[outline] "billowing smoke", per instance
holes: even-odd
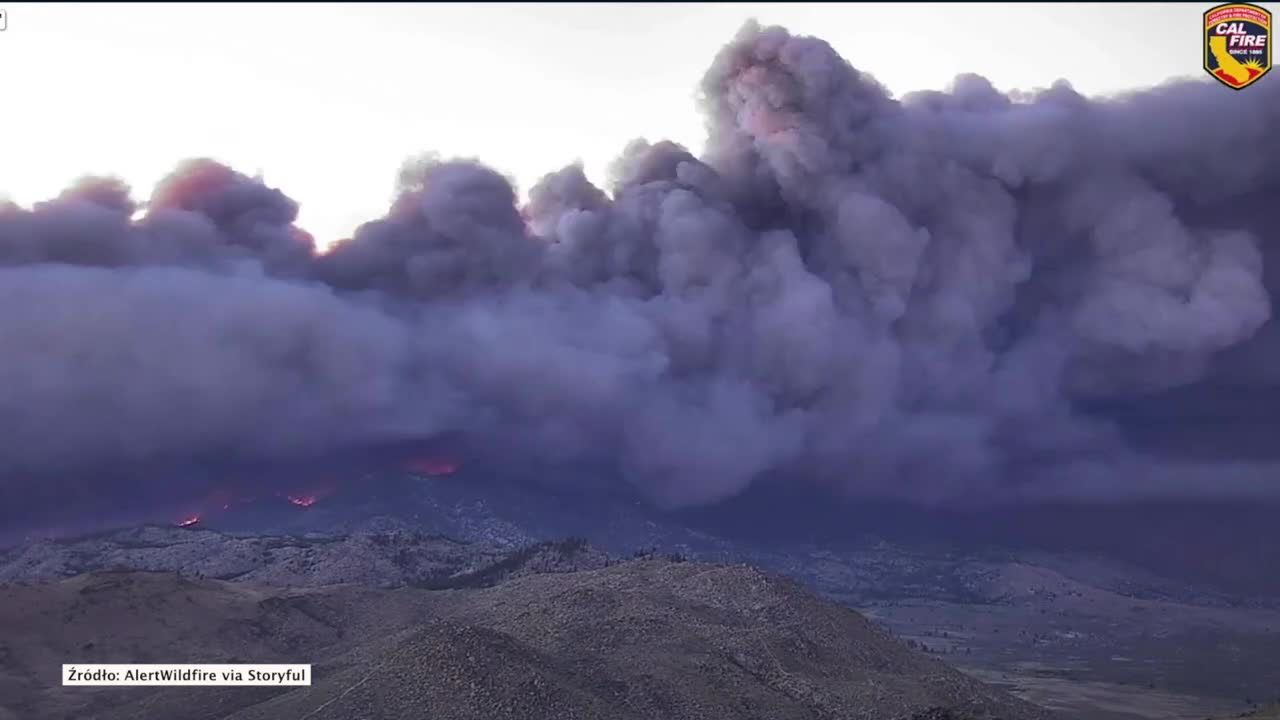
[[[700,87],[709,138],[702,158],[673,143],[637,141],[625,149],[602,190],[575,165],[545,176],[522,208],[509,180],[478,163],[425,158],[406,164],[393,208],[323,254],[294,223],[298,207],[281,192],[211,161],[188,162],[162,183],[143,209],[112,179],[88,179],[33,209],[0,207],[0,497],[12,505],[110,467],[112,490],[129,492],[143,482],[127,468],[227,460],[284,461],[455,432],[520,467],[577,468],[598,483],[629,482],[661,504],[714,503],[758,482],[821,484],[860,496],[977,504],[1063,497],[1270,496],[1280,493],[1267,461],[1236,458],[1219,474],[1210,460],[1176,460],[1166,437],[1138,442],[1125,428],[1158,406],[1166,422],[1193,408],[1198,419],[1230,417],[1240,402],[1218,403],[1216,388],[1270,390],[1279,380],[1280,343],[1270,321],[1277,241],[1270,201],[1280,189],[1280,85],[1266,81],[1239,93],[1206,81],[1178,82],[1106,100],[1085,98],[1062,82],[1040,93],[1006,96],[975,75],[960,75],[950,90],[893,97],[821,41],[750,24],[716,57]]]

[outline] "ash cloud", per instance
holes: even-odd
[[[1277,346],[1271,312],[1277,240],[1269,203],[1280,182],[1280,86],[1265,81],[1239,94],[1200,80],[1177,82],[1108,99],[1087,99],[1062,81],[1039,93],[1004,96],[978,75],[960,75],[950,90],[895,97],[820,40],[749,24],[717,55],[699,87],[709,138],[702,157],[671,142],[635,141],[611,168],[610,188],[596,188],[576,165],[546,175],[522,208],[508,179],[476,162],[428,157],[406,164],[393,208],[323,254],[296,224],[297,205],[281,192],[211,161],[190,161],[161,183],[143,210],[114,179],[87,179],[31,210],[0,206],[0,491],[12,508],[67,478],[151,463],[228,457],[277,461],[454,432],[515,466],[590,468],[594,483],[628,482],[666,506],[715,503],[759,482],[825,485],[855,496],[976,505],[1068,498],[1276,497],[1272,464],[1229,461],[1229,482],[1215,486],[1213,464],[1180,461],[1168,439],[1136,443],[1125,425],[1156,406],[1171,423],[1183,412],[1231,414],[1241,393],[1221,400],[1218,386],[1272,389]],[[101,482],[127,494],[142,487],[124,471]]]

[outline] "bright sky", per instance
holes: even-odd
[[[1087,94],[1105,93],[1201,73],[1200,19],[1210,3],[1130,4],[612,4],[608,5],[280,4],[14,4],[7,4],[8,29],[0,33],[0,192],[24,205],[54,195],[76,177],[89,173],[122,176],[142,198],[181,158],[211,156],[249,174],[257,172],[302,204],[301,224],[322,240],[346,236],[360,223],[385,212],[399,163],[422,150],[478,158],[514,177],[522,193],[547,172],[579,159],[596,180],[630,138],[672,139],[699,150],[704,134],[692,99],[696,85],[717,49],[750,17],[829,40],[854,65],[873,74],[895,93],[944,87],[959,72],[978,72],[1002,89],[1042,87],[1063,76]]]

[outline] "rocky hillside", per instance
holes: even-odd
[[[1266,705],[1231,716],[1233,718],[1246,718],[1250,720],[1280,720],[1280,702]],[[1226,718],[1221,719],[1226,720]]]
[[[454,589],[381,588],[353,585],[294,588],[143,572],[100,572],[35,584],[0,586],[0,719],[67,719],[182,718],[212,720],[458,718],[530,720],[537,718],[657,718],[843,718],[866,720],[925,718],[1042,718],[1043,712],[958,672],[892,638],[858,614],[749,567],[643,559],[565,573],[555,559],[566,550],[547,546],[488,574],[455,573]],[[56,668],[66,662],[310,662],[315,665],[314,686],[303,688],[61,688]]]
[[[142,526],[71,540],[44,540],[0,553],[0,583],[26,583],[46,581],[96,571],[121,569],[179,573],[189,576],[277,586],[303,587],[351,583],[380,587],[482,585],[522,572],[560,572],[604,566],[608,556],[576,540],[532,544],[514,552],[479,542],[470,542],[400,529],[344,535],[305,534],[296,535],[239,536],[207,530],[154,526]]]

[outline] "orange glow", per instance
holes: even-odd
[[[325,481],[323,484],[295,490],[295,491],[283,495],[288,502],[299,508],[309,508],[336,492],[338,485],[333,481]]]
[[[309,508],[318,502],[319,498],[315,495],[289,495],[287,498],[289,502],[296,506],[304,508]]]
[[[191,527],[196,525],[200,522],[201,518],[200,514],[193,514],[180,520],[175,524],[179,527]]]
[[[421,458],[410,461],[408,468],[411,472],[429,477],[447,476],[456,472],[460,466],[460,462],[447,458]]]

